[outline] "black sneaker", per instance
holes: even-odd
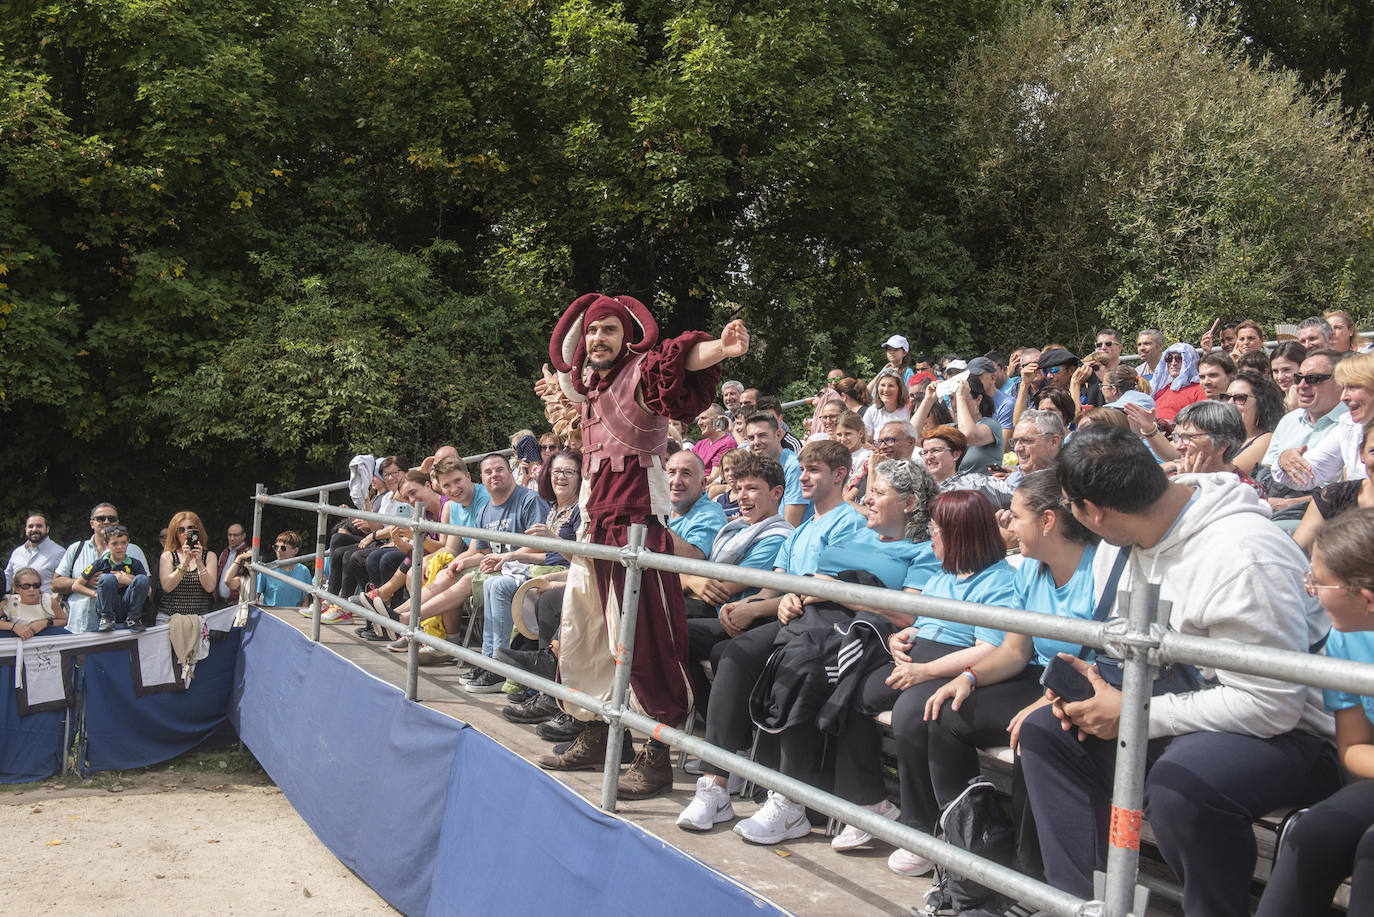
[[[536,650],[516,650],[505,648],[498,648],[496,652],[498,659],[519,667],[539,676],[550,680],[554,679],[556,668],[556,659],[548,648]]]
[[[547,741],[556,742],[571,741],[582,731],[583,724],[566,713],[560,713],[551,720],[536,726],[536,734]]]
[[[100,633],[106,633],[110,632],[114,629],[115,623],[113,617],[104,616],[99,619],[97,631]]]
[[[499,693],[507,680],[503,677],[490,672],[483,671],[474,678],[466,682],[465,689],[470,693]]]
[[[501,713],[508,721],[520,724],[539,724],[548,722],[560,713],[556,700],[551,696],[539,694],[521,704],[504,708]]]
[[[146,628],[141,618],[128,618],[125,623],[126,627],[133,633],[142,633]]]

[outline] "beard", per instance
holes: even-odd
[[[599,359],[589,358],[588,364],[593,370],[600,371],[606,371],[614,367],[617,361],[616,356],[604,359]]]
[[[41,543],[45,538],[47,534],[40,532],[32,532],[27,535],[27,540],[35,545]]]

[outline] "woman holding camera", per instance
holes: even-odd
[[[204,525],[194,512],[182,511],[173,516],[167,527],[167,538],[159,562],[159,578],[161,593],[157,608],[160,614],[168,616],[175,614],[204,614],[211,610],[213,594],[218,581],[217,558],[214,553],[205,551],[207,536]]]

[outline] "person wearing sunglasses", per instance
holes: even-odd
[[[1198,372],[1198,353],[1193,346],[1185,342],[1178,342],[1167,347],[1152,378],[1152,395],[1156,404],[1156,417],[1171,423],[1180,410],[1187,405],[1202,400],[1206,397]]]
[[[11,635],[20,639],[26,639],[40,634],[49,635],[69,632],[59,629],[67,622],[67,616],[59,600],[44,588],[40,571],[32,567],[22,567],[16,571],[12,581],[13,591],[6,599],[3,613],[0,617],[0,638]]]
[[[256,582],[256,605],[263,607],[295,607],[303,609],[310,605],[310,595],[303,590],[264,574],[258,574]],[[288,530],[278,534],[273,543],[273,557],[261,559],[266,563],[285,561],[299,553],[302,540],[296,532]],[[236,560],[232,574],[226,579],[232,589],[243,592],[248,584],[247,577],[252,575],[250,566],[251,554],[243,554]],[[287,564],[276,563],[275,569],[297,581],[308,584],[312,581],[310,572],[303,563]]]
[[[1332,372],[1333,381],[1340,387],[1340,399],[1348,413],[1339,419],[1332,434],[1300,455],[1282,464],[1274,477],[1281,482],[1300,487],[1312,487],[1315,482],[1339,479],[1343,474],[1347,480],[1359,478],[1364,472],[1359,450],[1363,424],[1374,415],[1374,354],[1356,354],[1337,361]]]
[[[204,614],[212,609],[214,593],[219,581],[217,554],[207,550],[208,533],[198,515],[190,511],[180,511],[168,522],[168,535],[158,564],[158,578],[162,590],[158,600],[158,612],[167,617],[176,614]]]
[[[99,503],[90,512],[91,538],[71,544],[66,551],[54,574],[52,582],[52,592],[68,596],[68,629],[73,633],[95,632],[98,623],[94,605],[94,596],[76,588],[81,573],[108,550],[103,531],[106,527],[120,524],[119,512],[111,503]],[[148,570],[148,561],[138,544],[130,543],[127,549],[128,556],[137,560]]]
[[[1350,877],[1350,914],[1367,913],[1373,891],[1374,861],[1374,751],[1374,698],[1336,690],[1323,690],[1324,707],[1334,715],[1337,751],[1347,779],[1343,787],[1302,815],[1282,837],[1276,861],[1257,910],[1257,917],[1328,913],[1337,888]],[[1374,554],[1374,509],[1360,508],[1346,512],[1323,527],[1317,535],[1305,584],[1307,592],[1321,603],[1333,626],[1323,651],[1328,657],[1374,663],[1374,569],[1368,561]]]
[[[1270,444],[1275,427],[1283,415],[1283,393],[1269,375],[1242,369],[1230,383],[1226,391],[1217,396],[1219,401],[1231,404],[1238,409],[1245,427],[1246,438],[1234,461],[1237,468],[1246,475],[1253,475]]]

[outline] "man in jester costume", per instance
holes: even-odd
[[[714,400],[722,360],[746,354],[750,339],[742,320],[731,321],[716,340],[705,332],[690,332],[662,342],[648,309],[635,298],[591,293],[577,298],[558,321],[550,342],[550,358],[558,377],[548,372],[535,389],[550,405],[550,417],[574,417],[581,429],[583,457],[582,528],[578,540],[625,547],[633,522],[647,525],[646,549],[671,554],[674,547],[665,522],[671,510],[665,467],[669,420],[692,421]],[[682,589],[677,574],[644,569],[641,582],[629,698],[634,708],[670,726],[684,725],[691,703],[687,633]],[[620,563],[575,556],[568,573],[559,638],[559,681],[599,699],[611,698],[625,571]],[[619,796],[632,799],[645,798],[671,790],[673,779],[667,746],[651,738],[619,781]],[[588,711],[574,707],[568,711],[586,725],[564,753],[542,757],[539,763],[550,770],[598,769],[604,764],[608,725]]]

